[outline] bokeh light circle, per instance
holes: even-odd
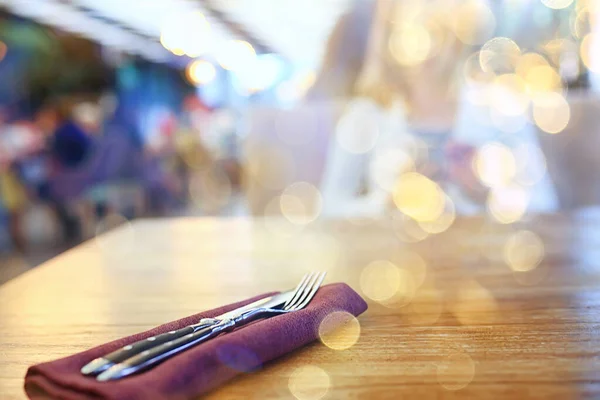
[[[322,197],[320,191],[313,185],[307,182],[296,182],[285,189],[280,197],[280,203],[282,215],[294,224],[305,225],[315,220],[320,215],[322,207]]]
[[[432,49],[432,38],[429,31],[422,24],[414,23],[409,24],[403,24],[396,28],[392,33],[389,40],[389,50],[393,58],[400,64],[404,66],[414,66],[420,64],[428,58]]]
[[[186,75],[189,82],[195,85],[200,86],[209,83],[215,79],[216,75],[216,70],[213,64],[207,61],[203,60],[196,60],[189,64],[186,70]]]
[[[437,377],[439,384],[448,390],[454,391],[462,389],[468,385],[473,379],[475,375],[475,364],[471,357],[465,352],[456,351],[445,357],[445,359],[438,365],[437,372]]]
[[[529,191],[521,186],[515,184],[511,184],[503,187],[493,188],[488,195],[487,206],[489,212],[497,221],[503,224],[510,224],[518,221],[522,219],[528,207],[530,199],[530,195]]]
[[[483,184],[491,188],[504,186],[511,182],[516,174],[516,161],[513,152],[506,146],[497,142],[491,142],[479,148],[473,160],[473,166],[475,174]]]
[[[580,47],[580,53],[581,59],[584,65],[591,71],[595,73],[600,73],[600,60],[598,54],[596,50],[597,44],[600,37],[597,33],[589,33],[584,36],[581,42]]]
[[[511,73],[515,67],[521,54],[521,51],[519,47],[513,40],[506,37],[495,37],[485,43],[482,47],[479,53],[479,59],[481,67],[484,72],[491,72],[496,74]]]
[[[290,376],[288,383],[288,388],[294,397],[299,400],[317,400],[323,398],[327,393],[330,387],[330,378],[326,371],[316,366],[309,365],[296,368]]]
[[[541,0],[542,3],[549,8],[554,9],[563,9],[568,7],[572,4],[574,0]]]
[[[396,265],[389,261],[385,260],[378,260],[371,263],[363,269],[360,278],[360,284],[362,292],[368,297],[374,301],[383,302],[387,301],[393,298],[400,288],[400,281],[401,277],[400,270]]]
[[[456,212],[454,204],[450,197],[446,195],[445,198],[445,205],[444,210],[439,217],[432,221],[420,221],[419,226],[426,232],[430,234],[439,234],[444,232],[450,228],[454,222],[456,218]]]
[[[335,350],[345,350],[350,348],[355,345],[359,338],[361,330],[359,321],[350,313],[343,311],[337,311],[327,315],[322,321],[319,326],[319,338],[324,345]]]
[[[550,134],[556,134],[562,132],[567,126],[571,116],[570,107],[566,99],[558,93],[550,92],[544,96],[540,96],[535,99],[533,103],[533,118],[537,126],[543,131]]]
[[[533,232],[524,230],[512,234],[505,243],[503,253],[505,262],[513,271],[520,272],[526,272],[535,269],[543,259],[545,251],[543,242],[539,236]]]
[[[462,2],[452,10],[455,15],[452,28],[459,40],[468,45],[477,45],[482,44],[487,40],[491,38],[496,27],[496,20],[493,13],[487,5],[485,1],[475,0],[468,0]]]
[[[398,210],[416,220],[417,221],[434,221],[440,217],[444,211],[445,205],[445,195],[441,188],[433,181],[421,174],[414,172],[411,172],[401,175],[396,183],[393,194],[393,200]]]

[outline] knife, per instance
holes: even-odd
[[[228,320],[257,307],[276,307],[283,304],[290,299],[294,292],[290,291],[267,297],[212,318],[203,318],[198,323],[142,340],[125,346],[113,352],[93,360],[81,368],[81,373],[85,375],[97,375],[119,363],[162,344],[171,342],[189,335],[194,335],[199,338],[211,332],[211,328],[223,320]]]
[[[262,304],[257,308],[244,310],[235,314],[230,314],[229,318],[217,320],[217,323],[208,326],[195,332],[165,343],[147,350],[113,366],[100,374],[96,379],[101,382],[115,380],[143,371],[191,347],[217,336],[231,328],[237,327],[241,319],[246,320],[247,315],[251,317],[259,310],[269,309],[282,306],[294,295],[294,290],[278,296],[275,296],[270,300]],[[245,323],[249,322],[254,318],[249,318]]]

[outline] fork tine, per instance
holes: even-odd
[[[315,274],[312,278],[310,283],[304,289],[302,294],[293,304],[289,304],[284,310],[292,311],[300,309],[305,307],[311,300],[314,296],[324,278],[326,274],[325,272],[320,272]]]
[[[309,273],[305,274],[299,283],[294,292],[294,295],[284,304],[283,308],[284,308],[291,304],[295,303],[299,295],[303,290],[310,278],[313,273]]]
[[[298,310],[302,309],[308,305],[313,298],[320,287],[327,273],[328,272],[321,272],[316,281],[312,286],[312,288],[310,292],[307,297],[306,297],[302,303],[296,305],[293,309],[294,310]]]
[[[287,305],[287,307],[283,309],[288,310],[294,308],[298,305],[302,303],[306,297],[310,292],[313,286],[316,282],[320,275],[319,271],[315,273],[313,273],[310,280],[307,284],[302,290],[299,297],[293,302]]]

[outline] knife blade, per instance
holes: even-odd
[[[203,318],[197,323],[183,328],[147,338],[125,346],[113,352],[93,360],[81,368],[81,374],[95,376],[105,371],[115,365],[149,349],[200,331],[206,328],[209,328],[222,320],[233,318],[247,311],[257,307],[276,307],[283,304],[289,300],[293,294],[293,290],[264,298],[220,315],[213,318]]]

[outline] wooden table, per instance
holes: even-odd
[[[309,269],[328,269],[328,282],[343,281],[386,304],[369,299],[369,310],[360,317],[360,338],[350,349],[338,351],[316,342],[247,376],[243,376],[207,396],[211,398],[293,398],[289,387],[290,377],[313,371],[315,378],[301,381],[316,391],[328,389],[326,398],[396,399],[401,398],[598,398],[600,394],[600,213],[593,212],[583,215],[539,217],[516,226],[495,225],[481,218],[458,219],[448,231],[411,245],[399,240],[390,221],[321,221],[299,232],[280,220],[214,219],[141,220],[91,240],[0,287],[0,391],[2,399],[23,398],[23,378],[29,365],[61,357],[185,316],[266,291],[289,288]],[[508,267],[503,252],[507,240],[516,231],[527,229],[538,233],[546,248],[542,263],[529,272],[515,272]],[[387,269],[384,280],[370,273]],[[391,260],[395,266],[372,261]],[[394,303],[383,299],[393,293]],[[303,390],[295,380],[292,389]]]

